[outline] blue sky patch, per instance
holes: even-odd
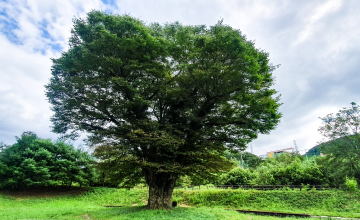
[[[0,11],[0,28],[1,26],[0,32],[4,34],[8,39],[11,42],[15,44],[21,44],[21,42],[17,36],[15,34],[13,30],[18,29],[19,29],[18,23],[13,19],[9,18],[6,12],[4,11]]]
[[[4,11],[0,11],[0,32],[5,35],[8,40],[12,43],[18,45],[23,45],[23,43],[21,39],[16,35],[14,31],[18,29],[20,29],[17,21],[9,17],[6,11],[2,10]],[[42,38],[47,39],[51,41],[48,45],[51,49],[59,53],[62,49],[62,47],[59,43],[55,43],[55,39],[50,34],[47,29],[48,25],[48,21],[44,20],[43,21],[37,24],[37,26],[42,33],[41,36]],[[46,51],[44,49],[40,48],[33,48],[34,52],[40,52],[45,55]]]
[[[116,12],[118,8],[117,5],[116,5],[114,0],[100,0],[106,5],[110,5],[113,9],[111,10],[107,9],[103,10],[107,13],[114,13],[115,10]]]

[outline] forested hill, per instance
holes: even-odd
[[[360,138],[356,135],[352,135],[344,137],[343,137],[324,143],[323,146],[321,146],[322,144],[317,145],[310,149],[304,156],[319,156],[321,151],[321,153],[326,153],[324,149],[329,149],[327,147],[334,145],[338,145],[338,146],[342,145],[346,145],[349,144],[348,140],[350,140],[346,138],[350,138],[353,141],[358,141],[359,139]],[[324,148],[322,149],[320,148]]]
[[[316,145],[307,152],[306,153],[304,156],[319,156],[320,154],[320,145]]]

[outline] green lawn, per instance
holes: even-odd
[[[299,213],[314,212],[307,214],[335,215],[349,217],[360,217],[356,213],[360,213],[358,208],[359,200],[353,195],[343,194],[347,196],[340,196],[337,191],[327,194],[319,191],[317,197],[327,202],[331,201],[342,204],[329,205],[329,208],[347,206],[349,209],[343,212],[339,209],[333,210],[323,210],[319,212],[319,206],[313,205],[314,208],[295,206],[291,210],[291,203],[286,207],[284,201],[280,201],[273,194],[264,192],[227,190],[191,191],[176,190],[173,197],[180,203],[190,205],[190,207],[181,207],[170,210],[149,210],[144,207],[147,196],[147,191],[139,189],[126,190],[124,189],[115,189],[97,188],[93,191],[80,195],[48,197],[31,196],[22,196],[0,195],[0,219],[204,219],[208,220],[215,219],[279,219],[285,219],[283,218],[269,217],[243,214],[233,211],[226,211],[225,208],[237,208],[274,211],[290,211],[294,213]],[[237,198],[239,201],[247,202],[247,207],[241,206],[241,202],[235,204],[227,204],[227,201],[232,201]],[[105,205],[120,205],[124,207],[105,208]],[[279,210],[276,210],[276,204],[271,205],[274,201],[278,201]],[[280,198],[289,198],[283,196],[292,192],[284,192]],[[256,193],[259,193],[258,200],[254,200]],[[356,205],[350,205],[347,203],[354,203],[356,200]],[[326,197],[326,195],[332,195],[332,197]],[[294,197],[300,198],[298,194]],[[279,191],[278,196],[283,192]],[[264,199],[268,197],[268,201]]]
[[[221,208],[213,208],[199,207],[201,208],[181,207],[170,210],[160,210],[156,211],[147,209],[143,207],[132,207],[110,208],[106,208],[99,206],[90,205],[85,203],[79,203],[71,201],[60,201],[56,202],[49,200],[44,200],[41,202],[36,202],[33,204],[28,203],[27,205],[24,204],[19,207],[9,207],[0,209],[0,219],[140,219],[148,220],[153,219],[191,219],[195,220],[230,219],[244,219],[248,220],[251,219],[258,220],[262,219],[267,220],[275,220],[279,218],[243,214],[233,211],[227,211]],[[297,219],[295,218],[285,218],[288,219]]]

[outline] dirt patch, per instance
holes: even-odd
[[[82,215],[81,218],[82,219],[92,219],[89,215],[85,214],[86,215]]]
[[[138,206],[138,204],[134,204],[131,206]]]
[[[178,206],[183,207],[191,207],[183,203]]]
[[[145,203],[146,206],[148,204],[148,200],[145,200],[144,196],[143,198],[142,196],[142,201],[146,202]]]

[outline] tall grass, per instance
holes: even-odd
[[[251,210],[282,212],[297,213],[317,215],[352,217],[360,217],[360,193],[353,193],[337,190],[329,190],[319,191],[313,190],[305,191],[284,189],[284,190],[265,191],[251,190],[233,190],[229,189],[225,190],[212,190],[188,191],[178,190],[174,192],[174,198],[191,205],[196,206],[219,207],[233,208]]]

